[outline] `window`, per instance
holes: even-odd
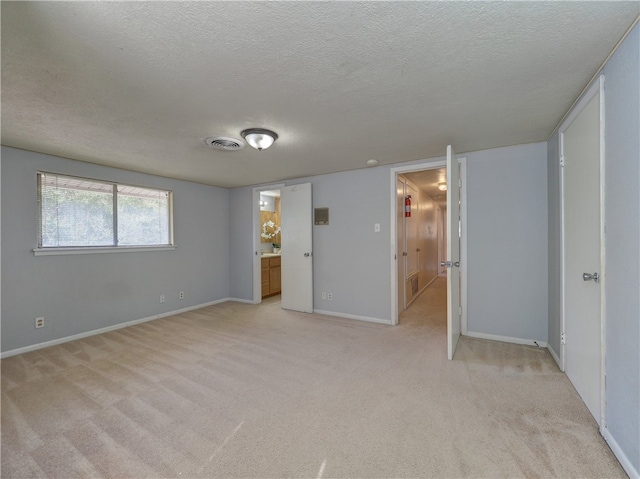
[[[50,248],[148,246],[168,246],[173,244],[172,236],[172,191],[117,184],[96,180],[38,172],[39,229],[38,227],[38,249]]]

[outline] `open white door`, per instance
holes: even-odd
[[[447,247],[447,260],[444,264],[447,268],[447,326],[448,348],[448,359],[453,359],[458,340],[460,336],[461,328],[460,318],[461,314],[460,262],[460,165],[450,145],[447,145],[447,221],[446,239]]]
[[[311,183],[305,183],[281,188],[282,248],[281,258],[282,286],[281,302],[282,308],[309,313],[313,312],[313,271],[312,248],[312,204]]]

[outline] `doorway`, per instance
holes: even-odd
[[[282,238],[281,230],[278,236],[274,233],[281,227],[281,212],[276,216],[276,206],[281,208],[280,199],[276,205],[275,198],[280,198],[280,191],[284,184],[276,184],[254,188],[252,198],[253,216],[252,214],[253,224],[252,230],[253,238],[253,253],[254,257],[253,268],[253,304],[261,304],[263,296],[263,288],[270,290],[269,256],[267,256],[267,268],[264,272],[264,253],[273,254],[274,243],[280,245]],[[275,226],[269,226],[268,221],[272,221]],[[270,291],[266,296],[272,295]]]
[[[402,202],[403,198],[400,194],[401,177],[426,171],[446,169],[446,161],[441,160],[421,163],[416,165],[392,168],[390,170],[391,211],[390,220],[391,242],[390,260],[391,284],[391,323],[397,326],[399,314],[403,311],[404,294],[403,279],[403,273],[406,280],[406,272],[401,271],[404,255],[403,242],[398,231],[399,225],[403,221]],[[461,308],[460,325],[462,334],[466,334],[467,328],[467,316],[466,311],[467,297],[466,272],[466,158],[458,159],[460,167],[460,176],[462,187],[461,192],[459,230],[460,242],[460,272]],[[438,274],[442,272],[439,258],[437,262]],[[439,241],[445,242],[446,238],[443,236]],[[447,253],[438,248],[442,255]],[[441,208],[442,215],[447,210]],[[435,182],[435,187],[441,182]]]
[[[287,186],[280,184],[253,188],[253,301],[256,305],[262,302],[263,283],[275,281],[280,283],[281,303],[282,308],[305,312],[313,312],[313,265],[312,242],[312,191],[310,183]],[[266,196],[275,196],[277,190],[280,194],[280,225],[271,219],[273,226],[267,221],[262,221],[260,208],[261,202],[266,200],[260,198],[261,193]],[[274,267],[274,271],[263,272],[263,262],[266,256],[269,261],[269,268]],[[263,192],[274,192],[266,195]]]
[[[443,254],[441,240],[444,236],[442,229],[446,227],[440,220],[442,211],[446,210],[446,168],[435,168],[426,170],[397,174],[397,234],[399,250],[403,252],[398,257],[398,315],[410,308],[414,302],[436,279],[441,272],[440,259]]]

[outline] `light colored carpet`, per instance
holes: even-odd
[[[444,279],[438,279],[401,318],[397,327],[283,311],[275,297],[258,306],[235,303],[222,304],[2,360],[2,477],[114,477],[220,477],[490,477],[625,477],[624,472],[598,433],[595,422],[564,374],[560,372],[546,350],[462,337],[454,361],[446,361]]]

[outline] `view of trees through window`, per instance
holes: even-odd
[[[107,183],[94,180],[69,177],[39,172],[39,190],[40,214],[39,247],[133,246],[169,245],[171,241],[170,226],[170,210],[171,192],[164,190],[159,190]]]

